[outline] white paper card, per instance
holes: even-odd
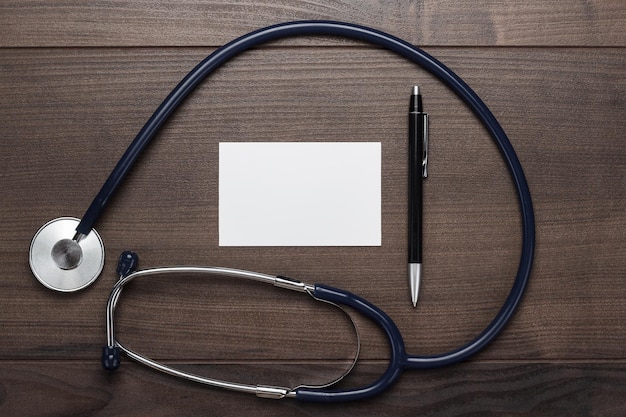
[[[219,144],[219,246],[381,246],[381,142],[376,142],[224,142]]]

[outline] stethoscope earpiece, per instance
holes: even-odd
[[[103,269],[105,252],[103,242],[96,230],[92,229],[88,235],[77,234],[75,230],[80,220],[70,217],[61,217],[44,224],[36,233],[30,245],[29,261],[31,269],[36,278],[45,286],[50,289],[63,292],[72,292],[80,290],[88,286],[95,281]]]

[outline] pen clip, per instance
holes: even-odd
[[[428,159],[429,125],[428,113],[422,113],[421,115],[423,118],[422,126],[423,132],[422,131],[423,142],[422,165],[422,177],[427,179],[428,173],[427,174]]]

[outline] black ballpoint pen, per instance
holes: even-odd
[[[408,269],[411,299],[414,307],[416,307],[422,275],[422,250],[423,244],[422,240],[423,212],[423,179],[427,177],[428,149],[428,114],[423,112],[422,100],[418,86],[414,86],[410,99],[409,112],[409,135],[408,139],[409,145],[409,236]]]

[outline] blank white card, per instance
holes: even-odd
[[[237,143],[219,143],[219,246],[381,246],[381,142],[253,142]]]

